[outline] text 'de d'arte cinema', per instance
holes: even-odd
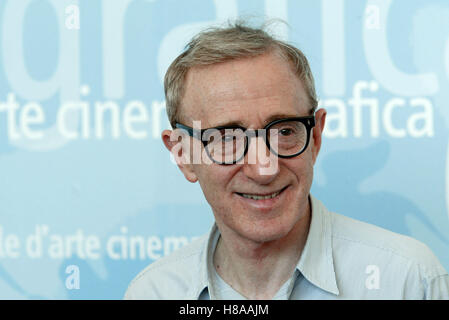
[[[62,234],[51,229],[51,227],[45,224],[40,224],[35,226],[33,230],[24,235],[10,232],[0,224],[0,259],[16,259],[21,258],[38,259],[42,258],[59,259],[75,258],[92,260],[108,258],[112,260],[156,260],[165,256],[196,239],[196,237],[189,238],[184,236],[169,236],[145,235],[131,234],[127,227],[123,226],[116,232],[104,237],[100,237],[95,234],[88,234],[83,229],[78,229],[72,233],[66,233]]]

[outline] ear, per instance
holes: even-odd
[[[322,139],[322,135],[324,128],[326,115],[327,113],[325,109],[322,108],[315,112],[315,126],[312,131],[312,146],[313,164],[315,164],[316,160],[317,157],[321,147]]]
[[[179,167],[182,172],[187,180],[193,183],[197,181],[198,179],[193,166],[190,155],[190,137],[181,134],[179,130],[174,131],[168,130],[164,130],[161,135],[162,140],[166,148],[170,151],[174,158],[178,167]]]

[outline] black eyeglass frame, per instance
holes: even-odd
[[[315,115],[310,116],[285,118],[275,120],[269,123],[262,129],[248,129],[237,125],[227,126],[221,126],[198,130],[182,124],[180,123],[175,123],[175,128],[186,130],[190,137],[196,138],[202,142],[209,157],[214,163],[225,165],[235,164],[243,158],[244,158],[248,151],[251,137],[259,137],[259,130],[264,130],[266,132],[274,125],[284,122],[293,121],[298,121],[304,124],[306,128],[307,136],[306,142],[303,148],[298,152],[292,155],[284,156],[279,154],[271,148],[271,147],[266,134],[262,135],[267,146],[272,153],[281,158],[292,158],[297,156],[304,152],[307,148],[310,140],[310,133],[315,124]],[[225,163],[214,160],[208,152],[207,144],[210,142],[202,140],[203,134],[208,130],[214,130],[232,129],[234,130],[241,129],[245,134],[245,149],[243,155],[237,160],[235,160],[231,163]]]

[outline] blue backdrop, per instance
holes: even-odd
[[[449,119],[449,4],[447,0],[379,1],[207,0],[174,1],[168,0],[0,0],[0,299],[121,299],[132,278],[149,263],[169,253],[208,231],[214,219],[198,185],[187,182],[172,161],[160,139],[160,132],[168,126],[165,110],[162,80],[169,63],[178,55],[190,37],[204,27],[240,16],[252,16],[255,22],[275,17],[285,20],[290,27],[280,24],[271,28],[274,33],[300,47],[309,58],[315,77],[321,105],[328,110],[324,141],[316,166],[312,193],[331,210],[419,239],[432,249],[445,267],[449,269],[448,135]]]

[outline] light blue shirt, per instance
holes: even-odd
[[[449,275],[428,247],[415,239],[402,235],[328,211],[320,201],[311,196],[311,224],[306,242],[295,270],[291,277],[279,290],[273,299],[449,299]],[[212,263],[213,255],[220,233],[215,223],[208,234],[196,240],[166,257],[159,259],[140,272],[130,284],[124,298],[131,299],[245,299],[242,295],[235,291],[222,279],[218,276]]]

